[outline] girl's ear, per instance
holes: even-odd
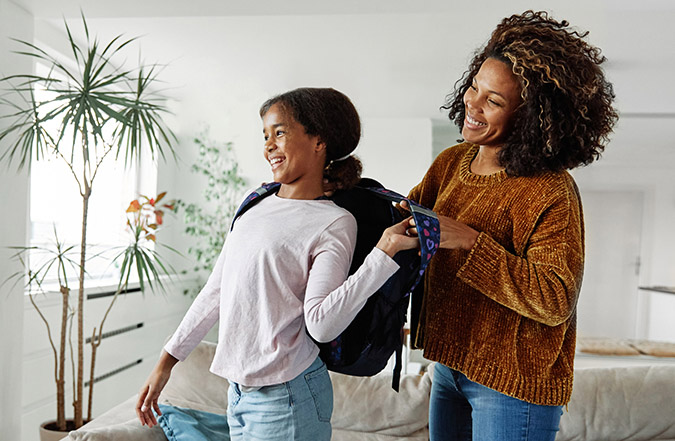
[[[319,138],[316,139],[315,151],[318,152],[322,151],[326,151],[326,144]]]

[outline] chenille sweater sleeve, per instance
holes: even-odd
[[[480,233],[475,245],[470,251],[468,257],[457,273],[458,278],[495,301],[526,317],[549,326],[555,326],[565,322],[574,312],[582,278],[584,260],[583,223],[580,200],[576,187],[571,180],[564,180],[539,210],[527,210],[520,222],[516,222],[514,240],[516,251],[511,253],[485,232]]]

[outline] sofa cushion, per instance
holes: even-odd
[[[184,361],[176,364],[172,371],[171,377],[160,397],[160,403],[218,414],[226,414],[227,406],[227,392],[229,384],[226,380],[210,372],[209,368],[215,352],[216,344],[207,342],[201,342]]]
[[[420,375],[402,375],[399,394],[391,388],[392,374],[384,373],[371,377],[354,377],[330,372],[333,383],[335,406],[331,422],[336,433],[345,432],[356,432],[362,437],[357,439],[364,439],[364,433],[396,436],[400,437],[425,436],[428,417],[428,408],[431,383],[428,374]]]
[[[137,397],[133,396],[127,400],[111,409],[102,415],[96,418],[78,430],[70,432],[64,441],[168,441],[159,425],[152,428],[142,426],[135,413],[135,408]]]

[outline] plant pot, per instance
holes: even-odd
[[[68,435],[71,430],[75,430],[75,426],[73,420],[66,420],[66,431],[60,431],[56,429],[56,420],[51,420],[53,421],[48,421],[42,424],[39,429],[40,435],[40,441],[59,441]]]

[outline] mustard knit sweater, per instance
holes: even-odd
[[[568,403],[572,390],[576,329],[576,306],[582,278],[584,257],[584,235],[581,202],[576,184],[567,172],[547,173],[532,177],[510,177],[504,171],[486,176],[471,174],[469,165],[478,151],[478,146],[465,143],[447,149],[435,160],[421,183],[411,191],[410,197],[438,213],[458,220],[481,232],[471,251],[440,249],[428,267],[419,317],[413,316],[413,334],[416,347],[424,349],[424,356],[463,373],[471,380],[510,396],[535,404],[562,405]]]

